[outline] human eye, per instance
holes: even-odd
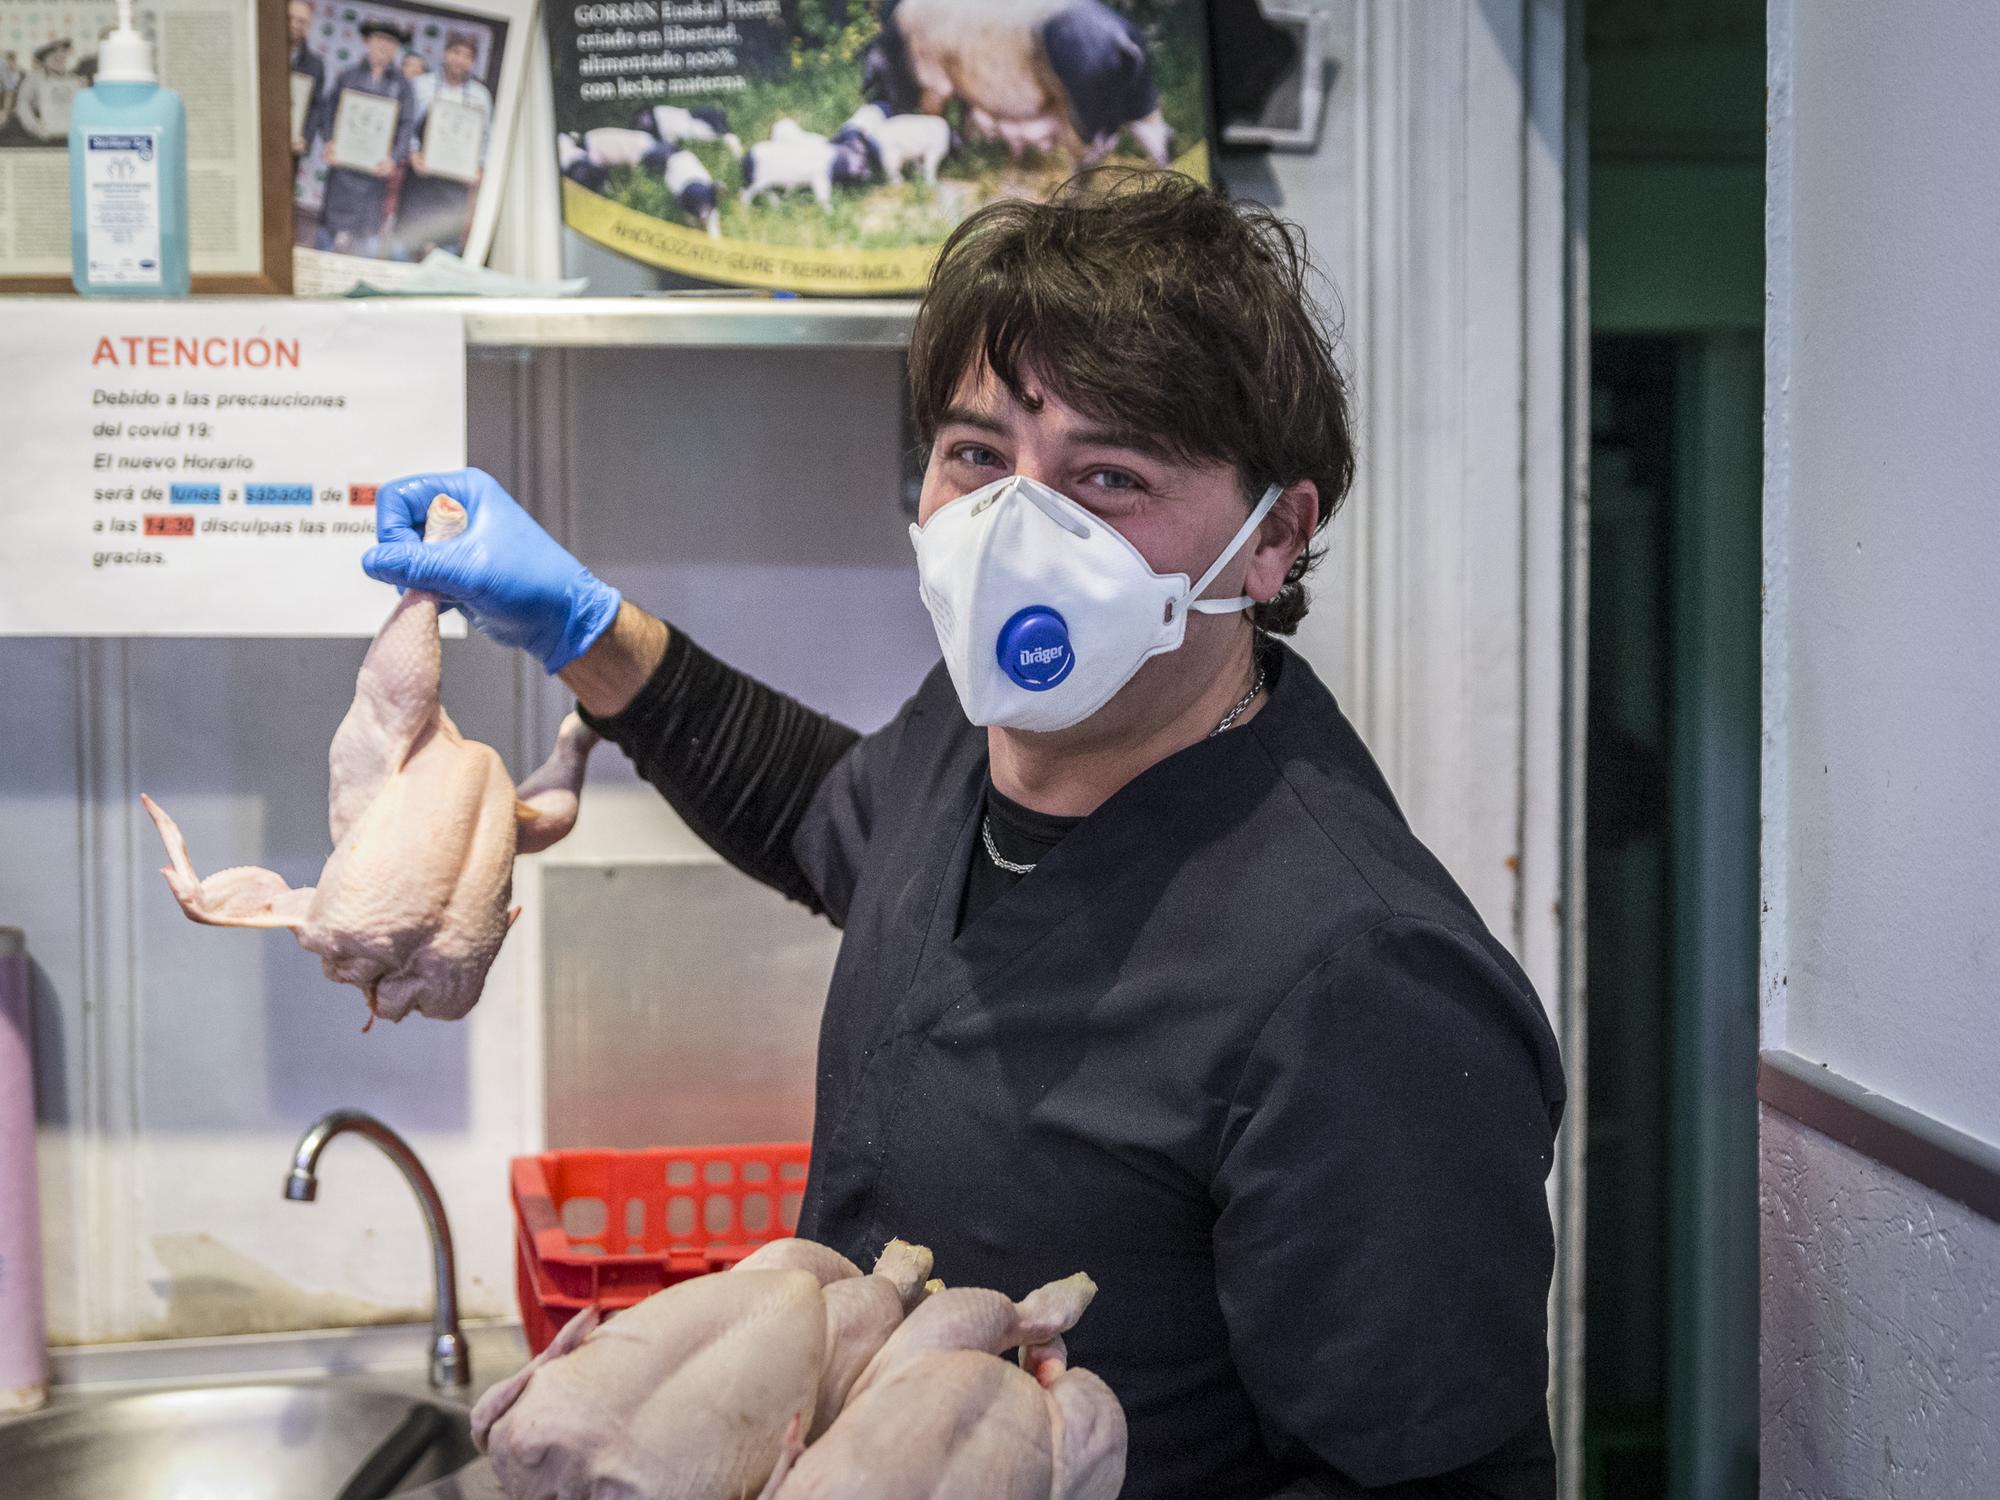
[[[1084,483],[1088,487],[1105,494],[1132,494],[1143,492],[1146,487],[1142,479],[1128,470],[1113,468],[1099,468],[1091,471],[1084,476]]]
[[[1003,461],[996,451],[984,444],[973,442],[966,442],[951,445],[948,456],[955,462],[970,468],[981,469],[1003,467]]]

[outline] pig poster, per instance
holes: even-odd
[[[1047,195],[1081,168],[1109,164],[1173,168],[1208,181],[1210,124],[1206,10],[1203,0],[556,0],[547,7],[568,273],[589,275],[596,293],[712,284],[823,295],[901,295],[920,291],[937,246],[968,213],[997,198]]]

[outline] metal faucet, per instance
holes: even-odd
[[[309,1127],[298,1143],[283,1193],[289,1201],[315,1202],[317,1191],[316,1167],[321,1152],[335,1136],[352,1131],[374,1142],[398,1167],[418,1197],[430,1236],[434,1271],[434,1305],[428,1381],[435,1390],[463,1390],[470,1386],[470,1359],[459,1320],[453,1245],[445,1210],[433,1182],[410,1146],[386,1124],[359,1109],[333,1109]]]

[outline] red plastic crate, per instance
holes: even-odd
[[[628,1307],[670,1284],[730,1267],[763,1243],[795,1233],[809,1155],[807,1142],[614,1151],[566,1150],[513,1158],[510,1171],[517,1237],[517,1293],[528,1345],[538,1354],[571,1316],[589,1306],[609,1312]]]

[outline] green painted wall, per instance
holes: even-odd
[[[1725,26],[1722,5],[1701,6],[1704,27],[1671,25],[1676,7],[1591,3],[1586,38],[1590,151],[1591,324],[1596,333],[1762,327],[1763,288],[1764,70],[1761,3],[1736,5],[1745,24]],[[1662,24],[1646,30],[1599,25],[1599,13],[1637,10],[1660,14]]]

